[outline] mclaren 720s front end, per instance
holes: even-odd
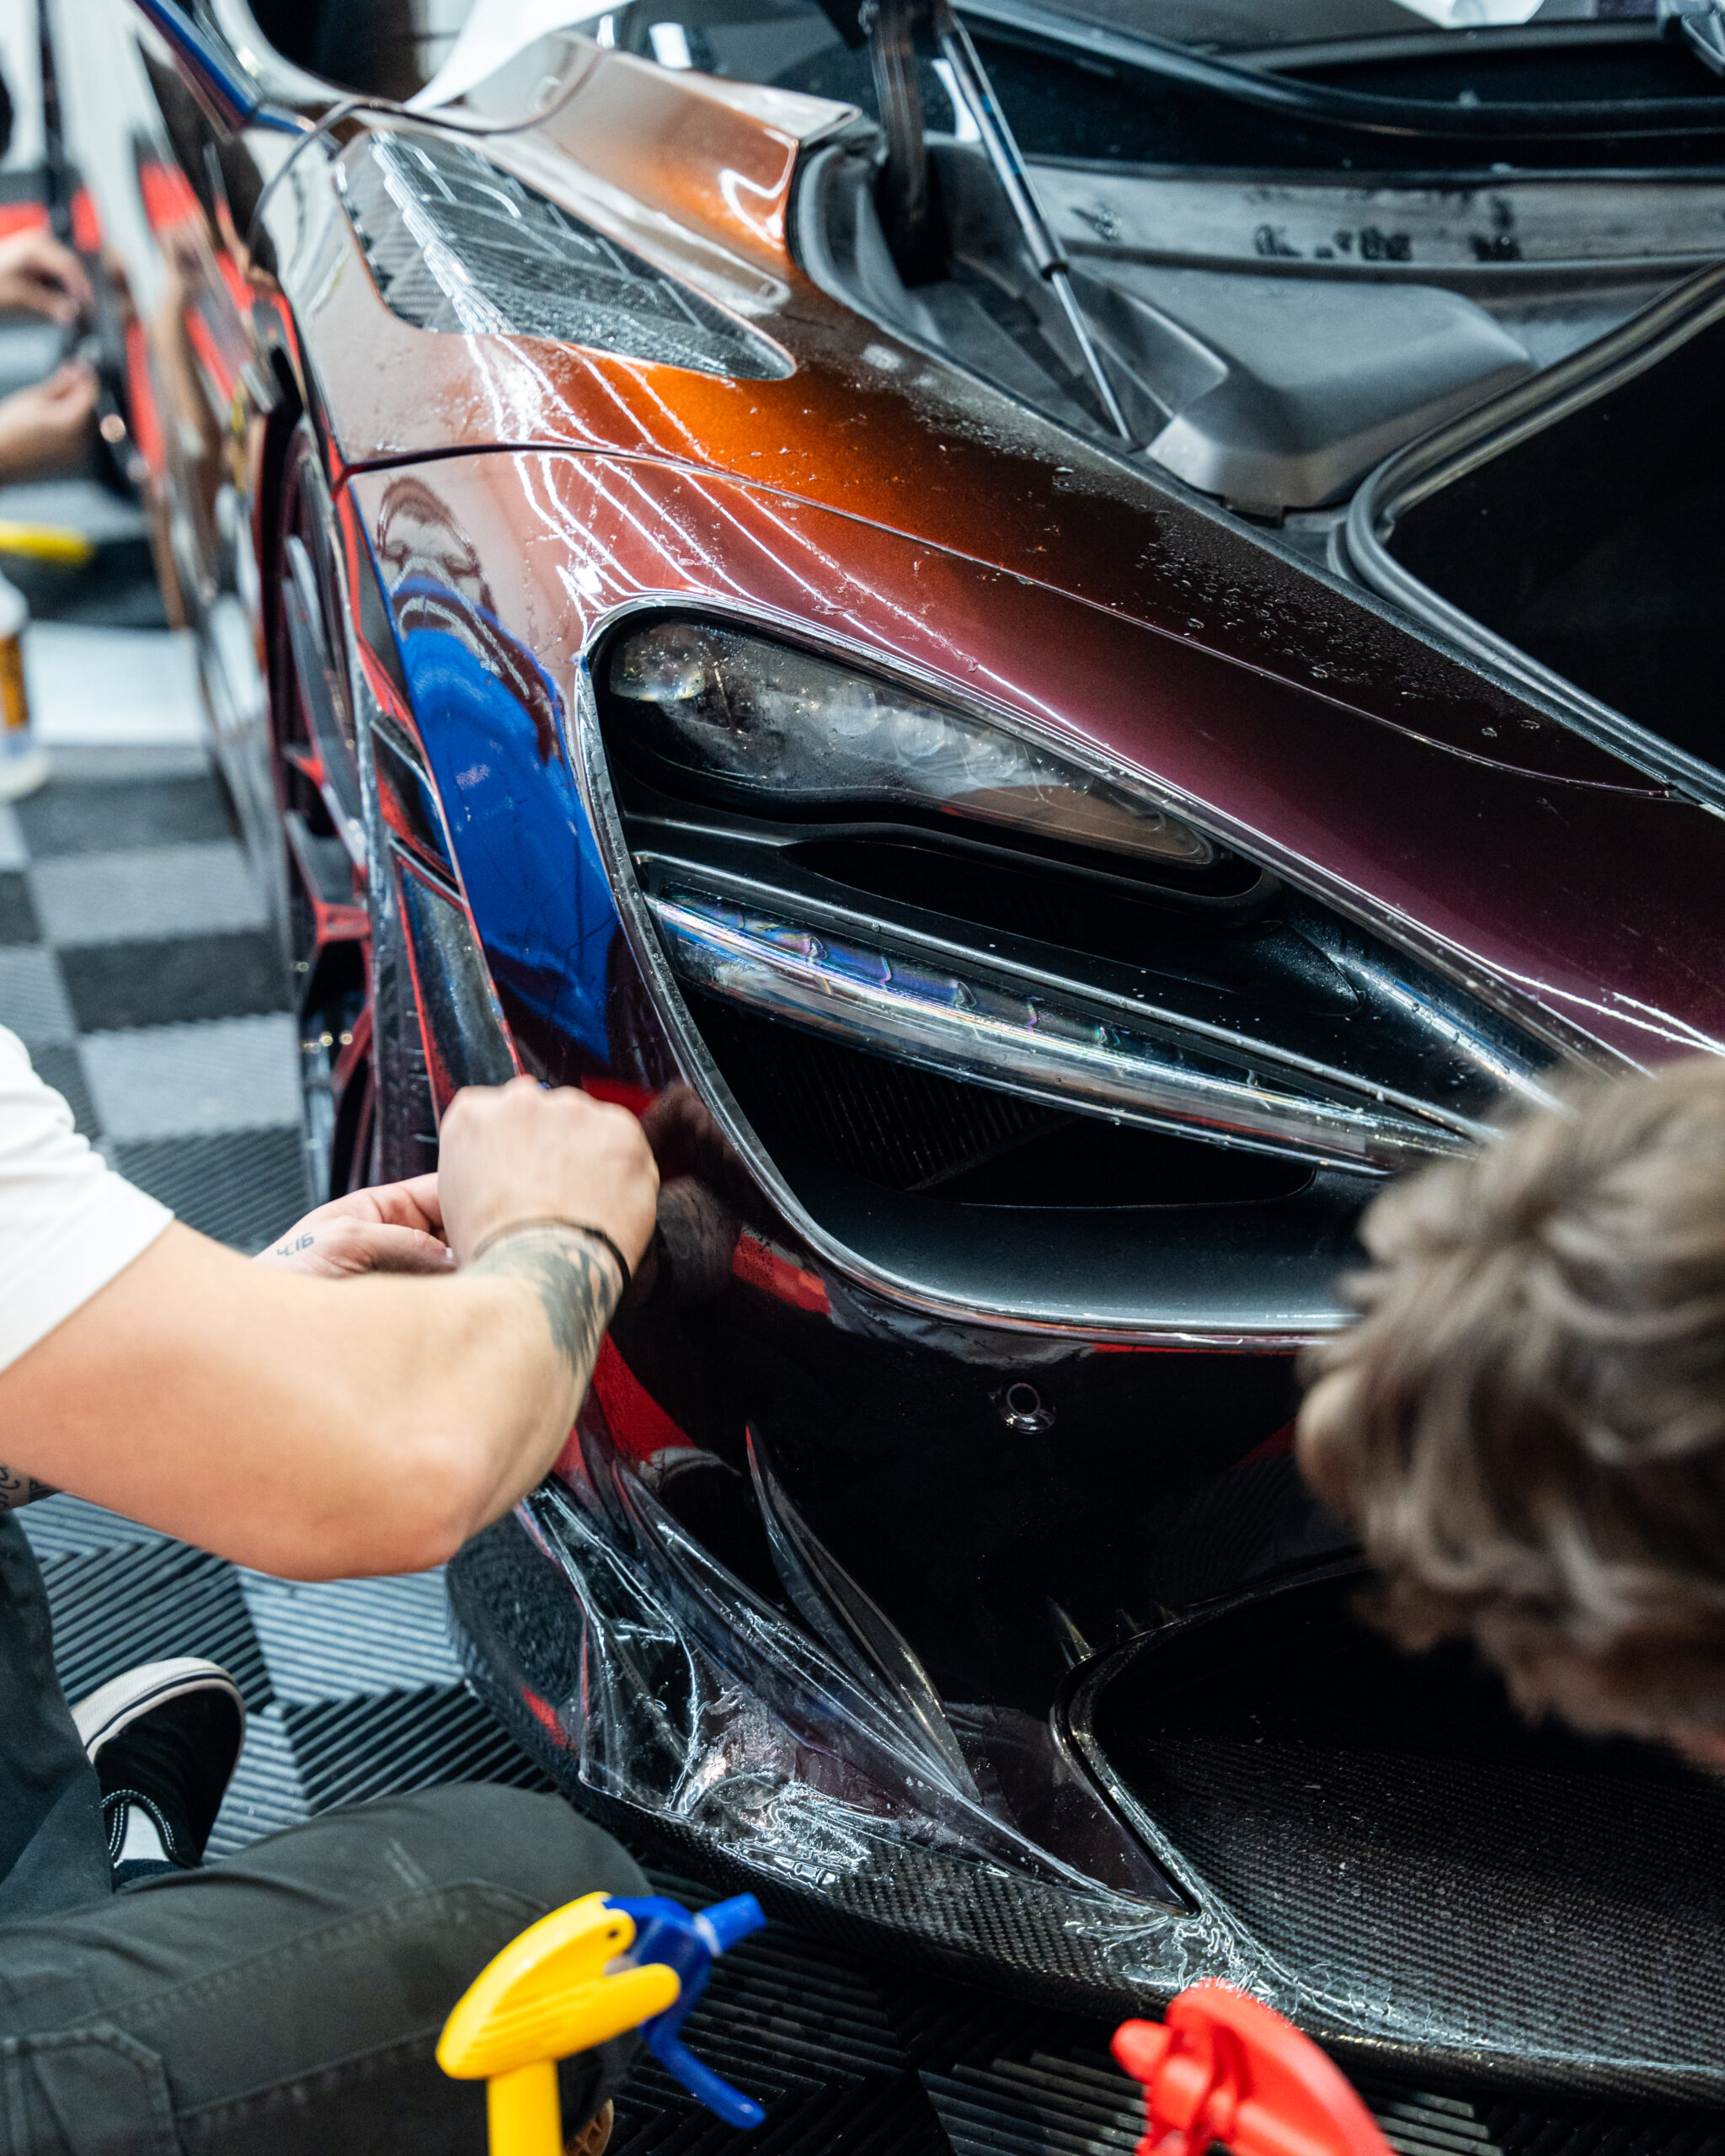
[[[660,1230],[554,1476],[455,1563],[451,1591],[473,1683],[573,1799],[694,1871],[873,1944],[1044,1999],[1114,2013],[1224,1975],[1376,2073],[1664,2106],[1658,2148],[1695,2148],[1725,2092],[1725,1794],[1659,1754],[1525,1726],[1468,1657],[1399,1657],[1354,1621],[1358,1553],[1301,1486],[1289,1445],[1300,1349],[1342,1324],[1356,1217],[1389,1177],[1480,1144],[1573,1065],[1631,1069],[1725,1043],[1725,735],[1716,632],[1725,504],[1725,40],[1714,0],[1466,7],[1434,0],[636,0],[512,45],[488,6],[457,29],[433,7],[201,0],[200,30],[264,100],[216,123],[120,0],[59,0],[60,85],[107,284],[119,449],[152,507],[172,598],[198,634],[216,745],[296,968],[310,1166],[323,1194],[429,1166],[452,1091],[523,1070],[631,1107],[660,1160]]]

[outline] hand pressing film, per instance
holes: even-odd
[[[361,1189],[331,1201],[309,1213],[259,1256],[257,1262],[327,1278],[346,1278],[373,1272],[440,1274],[453,1270],[455,1260],[445,1241],[435,1173],[396,1183]]]

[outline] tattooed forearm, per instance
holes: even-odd
[[[601,1243],[572,1227],[536,1225],[499,1238],[463,1270],[468,1273],[518,1278],[533,1287],[538,1295],[556,1348],[579,1390],[585,1390],[607,1322],[620,1295],[622,1283],[616,1261]]]
[[[52,1487],[0,1464],[0,1511],[13,1509],[56,1493]]]

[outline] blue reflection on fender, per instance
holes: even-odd
[[[414,575],[391,591],[402,663],[481,938],[496,982],[607,1065],[611,1060],[606,1022],[606,968],[619,918],[563,751],[562,697],[543,668],[488,610],[447,586]]]

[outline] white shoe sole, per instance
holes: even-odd
[[[224,1690],[232,1700],[239,1718],[242,1745],[245,1729],[245,1708],[240,1690],[229,1673],[211,1661],[196,1657],[178,1657],[139,1666],[109,1680],[73,1707],[72,1713],[79,1738],[93,1764],[102,1748],[141,1716],[171,1700],[198,1690]]]

